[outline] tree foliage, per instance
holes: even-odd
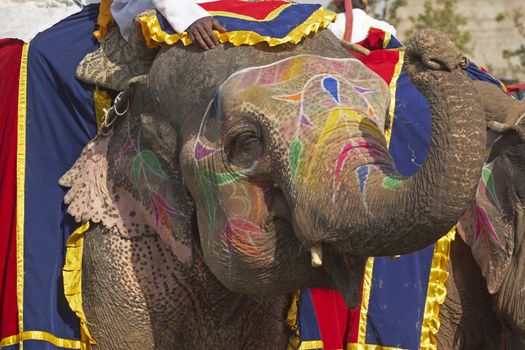
[[[412,29],[407,32],[407,36],[410,36],[415,30],[423,28],[433,28],[441,31],[448,35],[449,39],[463,52],[468,53],[472,53],[472,47],[470,46],[471,36],[469,32],[461,30],[461,27],[467,25],[468,18],[457,12],[457,0],[438,0],[434,1],[426,0],[424,4],[424,8],[423,12],[416,16],[409,16],[410,20],[413,24]]]
[[[525,17],[525,12],[523,8],[519,8],[508,14],[499,14],[495,17],[497,21],[501,21],[508,17],[511,19],[516,29],[522,38],[524,39],[517,49],[509,50],[503,50],[502,54],[504,59],[506,59],[511,69],[517,72],[525,73],[525,44],[522,43],[525,42],[525,24],[522,22]],[[516,64],[515,62],[519,62]]]
[[[387,3],[386,20],[394,26],[395,26],[399,25],[400,19],[398,16],[398,9],[407,5],[408,4],[408,0],[389,0]]]

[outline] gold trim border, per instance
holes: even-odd
[[[16,177],[16,237],[17,283],[16,287],[17,291],[17,300],[18,322],[19,333],[23,333],[24,329],[24,236],[25,206],[25,177],[26,155],[26,125],[27,85],[27,74],[28,54],[29,44],[25,43],[22,49],[20,69],[18,97],[17,136]],[[19,349],[23,350],[23,344],[21,341]]]
[[[334,21],[337,15],[321,7],[315,11],[301,24],[292,30],[284,38],[275,38],[261,35],[252,31],[234,31],[222,33],[215,31],[214,32],[220,43],[228,42],[236,46],[245,45],[254,45],[261,42],[266,42],[270,46],[275,46],[287,43],[296,44],[311,33],[327,27]],[[190,45],[192,42],[187,33],[177,34],[169,34],[163,31],[155,14],[146,14],[138,18],[138,21],[141,26],[143,35],[146,41],[147,46],[151,48],[158,46],[160,44],[172,45],[180,41],[186,46]]]
[[[324,348],[323,341],[321,340],[312,340],[308,341],[302,341],[300,346],[299,349],[300,350],[309,350],[322,349]]]
[[[26,331],[18,334],[1,339],[0,344],[0,349],[4,347],[18,344],[22,347],[23,341],[32,340],[39,340],[48,342],[58,347],[66,348],[71,349],[81,349],[81,345],[80,341],[67,339],[59,338],[47,332],[41,331]]]
[[[372,284],[372,279],[375,257],[369,257],[366,262],[363,283],[362,298],[360,312],[359,328],[358,331],[357,343],[364,344],[366,343],[366,336],[367,316],[371,290]]]
[[[83,245],[84,234],[89,230],[90,224],[91,223],[87,222],[75,230],[68,239],[66,243],[66,254],[65,263],[62,271],[63,275],[64,291],[65,297],[70,307],[74,312],[80,321],[80,342],[82,350],[90,350],[92,344],[96,344],[88,328],[88,324],[86,316],[83,310],[82,293],[82,267]]]
[[[379,345],[371,344],[353,343],[349,343],[347,349],[348,350],[406,350],[408,349],[401,348],[391,347]]]
[[[424,315],[421,331],[420,346],[420,350],[437,350],[437,342],[435,337],[440,328],[439,311],[439,307],[444,303],[447,293],[445,284],[448,278],[447,268],[449,260],[451,243],[454,241],[456,233],[456,227],[453,227],[447,234],[436,242],[430,271]]]
[[[390,104],[389,108],[390,122],[389,128],[385,130],[385,138],[388,146],[389,146],[392,132],[394,124],[395,108],[396,100],[397,82],[400,76],[404,62],[404,51],[399,50],[399,56],[398,61],[395,66],[393,75],[391,81],[389,85],[390,91]]]

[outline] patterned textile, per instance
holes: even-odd
[[[92,87],[77,81],[74,76],[76,66],[86,54],[95,50],[99,44],[90,36],[95,27],[98,6],[89,6],[38,35],[28,44],[12,40],[1,40],[0,45],[0,124],[0,207],[0,348],[33,350],[62,348],[81,349],[78,319],[68,306],[64,295],[61,269],[64,262],[64,248],[66,239],[77,225],[66,213],[62,200],[65,191],[58,185],[58,178],[71,166],[85,144],[94,136],[96,129]]]
[[[261,42],[265,42],[272,46],[288,43],[295,44],[311,33],[315,33],[320,28],[326,28],[336,17],[335,13],[329,12],[319,5],[309,4],[299,4],[283,1],[266,1],[250,3],[245,1],[229,0],[198,4],[205,9],[228,30],[224,33],[215,32],[220,42],[229,42],[237,46],[242,45],[253,45]],[[187,33],[177,34],[160,14],[137,16],[141,24],[144,36],[149,46],[153,47],[160,44],[172,45],[181,40],[185,46],[192,43]]]

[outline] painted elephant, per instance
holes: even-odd
[[[525,308],[524,279],[525,257],[523,252],[525,228],[523,223],[525,218],[523,213],[525,193],[523,177],[525,173],[525,148],[523,133],[525,110],[525,103],[514,100],[489,84],[477,82],[475,84],[489,118],[492,129],[497,129],[507,136],[489,135],[488,139],[491,152],[483,169],[483,175],[476,194],[475,202],[459,222],[458,231],[460,235],[452,245],[449,267],[450,276],[447,282],[447,297],[440,311],[441,326],[437,341],[442,349],[525,349]]]
[[[385,82],[348,54],[328,31],[321,31],[295,46],[268,47],[264,44],[236,47],[226,44],[212,51],[175,47],[145,52],[132,44],[130,51],[139,68],[116,67],[114,74],[132,73],[116,79],[124,90],[107,117],[111,126],[87,145],[79,159],[60,181],[70,189],[65,198],[69,211],[77,220],[97,222],[85,236],[83,262],[83,303],[98,349],[204,348],[233,349],[284,349],[294,332],[285,321],[291,292],[307,286],[339,289],[350,306],[358,301],[365,257],[400,254],[423,248],[445,234],[468,209],[477,188],[485,155],[487,115],[472,81],[460,70],[462,56],[443,34],[426,30],[418,32],[407,44],[406,69],[412,81],[429,102],[433,117],[431,145],[425,164],[411,177],[400,177],[388,152],[383,132],[390,97]],[[90,69],[102,77],[107,66],[97,67],[95,54]]]

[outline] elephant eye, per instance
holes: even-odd
[[[227,147],[226,150],[229,162],[236,166],[249,167],[259,158],[262,153],[262,141],[260,135],[253,131],[245,131],[232,138]]]

